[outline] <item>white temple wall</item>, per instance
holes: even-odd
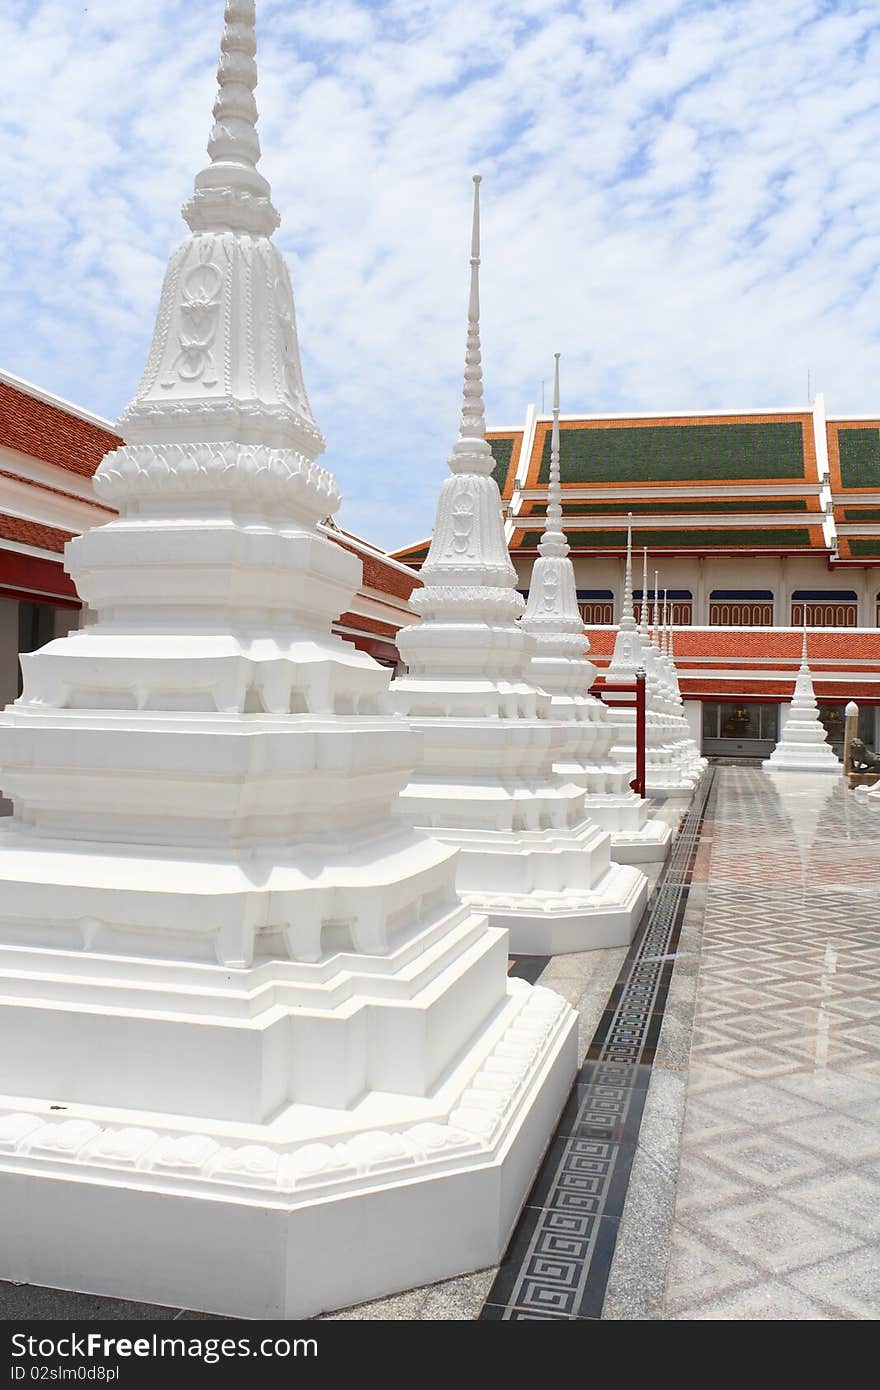
[[[683,712],[688,721],[690,734],[699,749],[702,743],[702,701],[684,700]]]

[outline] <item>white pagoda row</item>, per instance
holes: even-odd
[[[640,873],[608,861],[608,837],[584,817],[583,789],[554,777],[551,764],[567,750],[567,729],[529,679],[531,639],[521,626],[481,424],[473,289],[465,416],[421,597],[426,621],[406,636],[413,673],[393,694],[416,728],[391,711],[387,672],[330,632],[360,583],[360,562],[317,530],[340,502],[303,384],[290,278],[271,237],[280,222],[258,164],[254,0],[227,0],[210,160],[183,211],[191,231],[170,258],[145,374],[119,425],[126,444],[103,460],[94,484],[119,516],[69,544],[66,562],[96,622],[24,659],[24,694],[0,718],[1,781],[15,808],[0,832],[0,1175],[4,1195],[0,1277],[234,1315],[296,1318],[492,1264],[499,1260],[575,1074],[577,1017],[558,995],[508,978],[508,925],[527,917],[572,927],[571,946],[604,914],[627,940],[645,895]],[[440,839],[413,827],[443,822]],[[403,788],[410,817],[395,813]]]
[[[606,672],[610,683],[633,681],[638,671],[644,671],[646,680],[646,790],[649,796],[691,794],[707,765],[700,754],[683,711],[683,703],[672,651],[672,627],[666,622],[665,601],[661,627],[658,603],[658,576],[656,570],[650,623],[648,617],[647,552],[643,552],[643,578],[641,620],[637,626],[634,615],[632,580],[632,517],[628,519],[624,603],[611,660]],[[606,698],[617,733],[611,756],[627,769],[634,767],[636,759],[636,711],[618,703],[621,698],[610,692]]]
[[[672,832],[665,822],[649,815],[650,803],[631,788],[635,762],[614,760],[612,749],[617,733],[608,707],[589,692],[596,678],[596,667],[588,659],[589,645],[577,605],[576,582],[568,543],[562,524],[559,424],[559,354],[555,354],[553,416],[546,522],[537,560],[532,570],[527,606],[521,622],[538,645],[530,668],[537,684],[552,695],[552,714],[571,723],[570,747],[554,766],[557,772],[585,789],[587,814],[611,835],[611,857],[620,862],[661,862],[667,854]],[[626,565],[631,614],[631,551]]]
[[[571,657],[584,643],[570,628],[575,583],[558,535],[545,536],[533,583],[544,596],[520,621],[523,603],[507,548],[492,452],[486,440],[479,328],[479,177],[475,181],[468,338],[460,433],[449,460],[450,475],[442,485],[431,546],[420,575],[424,585],[411,598],[421,620],[398,633],[398,646],[407,669],[391,686],[393,706],[424,736],[424,757],[400,802],[412,822],[459,851],[458,885],[465,902],[508,931],[514,951],[551,954],[629,943],[647,899],[647,880],[635,867],[612,861],[610,836],[591,819],[582,778],[561,777],[556,769],[580,749],[583,707],[565,697]],[[554,697],[543,685],[555,662],[563,672]]]

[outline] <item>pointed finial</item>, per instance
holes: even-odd
[[[658,597],[659,593],[658,584],[658,570],[654,569],[654,586],[652,598],[650,643],[655,649],[658,645],[658,639],[659,603]]]
[[[554,353],[553,417],[548,486],[548,497],[545,528],[538,548],[541,555],[563,558],[569,555],[569,546],[562,525],[559,416],[559,353]]]
[[[646,638],[648,631],[648,586],[647,547],[643,547],[643,572],[642,599],[640,615],[640,620],[638,629],[641,636]]]
[[[256,60],[256,20],[254,0],[226,0],[224,29],[218,73],[218,93],[213,109],[214,123],[208,145],[211,163],[196,176],[194,196],[184,205],[183,214],[193,232],[233,230],[269,235],[280,225],[280,217],[271,203],[270,185],[256,169],[261,153],[257,128],[258,114],[254,94],[258,79]]]
[[[473,215],[470,266],[470,286],[467,339],[461,418],[459,436],[448,462],[452,473],[473,473],[487,476],[494,470],[494,459],[489,445],[485,438],[485,416],[481,359],[479,281],[480,253],[480,206],[479,195],[480,175],[474,175]]]
[[[632,512],[629,511],[627,521],[627,544],[623,604],[623,609],[619,626],[621,630],[632,631],[636,630],[633,607],[632,574]]]
[[[806,611],[806,604],[804,604],[803,634],[802,645],[802,649],[801,672],[809,671],[808,660],[807,634]]]

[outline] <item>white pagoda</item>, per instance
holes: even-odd
[[[424,736],[424,759],[401,799],[411,821],[461,851],[457,883],[467,903],[510,931],[512,948],[523,953],[556,954],[630,942],[648,894],[646,877],[631,865],[612,863],[610,837],[586,815],[583,785],[560,779],[554,768],[569,752],[572,727],[555,717],[550,695],[535,686],[531,666],[535,641],[518,620],[524,606],[508,551],[492,453],[486,441],[479,328],[479,176],[475,181],[467,344],[460,433],[449,460],[451,474],[442,485],[432,542],[412,602],[422,619],[398,633],[398,646],[408,672],[392,682],[392,700]]]
[[[670,613],[667,618],[667,596],[664,590],[663,618],[664,634],[661,646],[667,678],[672,717],[679,732],[676,748],[685,773],[697,779],[708,765],[707,759],[702,757],[685,714],[678,673],[674,657],[674,630]]]
[[[303,387],[290,278],[271,236],[280,222],[258,164],[254,0],[228,0],[209,162],[183,212],[191,231],[170,259],[145,375],[119,426],[127,444],[104,459],[94,483],[120,516],[69,544],[66,562],[96,622],[24,659],[24,695],[0,717],[0,767],[16,813],[0,828],[0,1277],[246,1317],[301,1317],[497,1262],[573,1079],[577,1017],[557,995],[507,978],[508,937],[455,894],[456,855],[393,814],[419,755],[419,738],[388,706],[388,673],[329,630],[361,581],[359,560],[320,534],[317,524],[339,506],[335,479],[314,461],[324,447]]]
[[[673,695],[669,672],[659,642],[658,592],[656,571],[650,623],[648,617],[647,556],[643,551],[643,585],[640,623],[636,626],[632,599],[631,518],[628,522],[626,585],[623,610],[606,676],[610,683],[633,681],[638,670],[644,670],[646,678],[646,792],[649,797],[692,792],[705,766],[694,746],[686,743],[687,723]],[[625,698],[610,691],[606,698],[610,719],[615,731],[611,757],[627,768],[634,767],[636,756],[636,711],[619,703]]]
[[[808,661],[807,632],[804,625],[801,662],[788,715],[775,749],[762,766],[769,772],[790,771],[842,775],[842,765],[827,740],[827,734],[820,720]]]
[[[663,861],[668,851],[672,831],[664,821],[649,816],[649,803],[629,786],[636,769],[611,761],[610,752],[616,733],[605,704],[588,693],[596,678],[596,668],[587,657],[589,643],[577,605],[575,577],[562,520],[559,444],[559,353],[554,366],[553,419],[546,521],[537,559],[532,570],[528,598],[521,624],[536,642],[530,670],[535,683],[551,695],[552,717],[570,722],[571,746],[555,765],[559,774],[586,788],[586,813],[611,834],[613,858],[619,862]],[[624,608],[621,628],[628,622],[633,629],[631,551],[628,547]]]

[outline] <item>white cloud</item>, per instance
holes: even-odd
[[[466,297],[470,172],[484,174],[484,359],[490,423],[516,423],[562,350],[564,408],[606,410],[800,404],[805,399],[807,367],[833,410],[877,410],[879,363],[880,182],[874,174],[880,119],[874,74],[880,58],[880,20],[875,6],[852,0],[429,0],[259,1],[263,169],[285,220],[278,239],[292,263],[307,384],[346,498],[341,520],[383,544],[425,535],[457,422]],[[205,155],[223,0],[7,0],[0,14],[3,107],[0,116],[0,325],[3,365],[92,408],[114,416],[134,390],[146,354],[165,257],[184,229],[177,212]]]

